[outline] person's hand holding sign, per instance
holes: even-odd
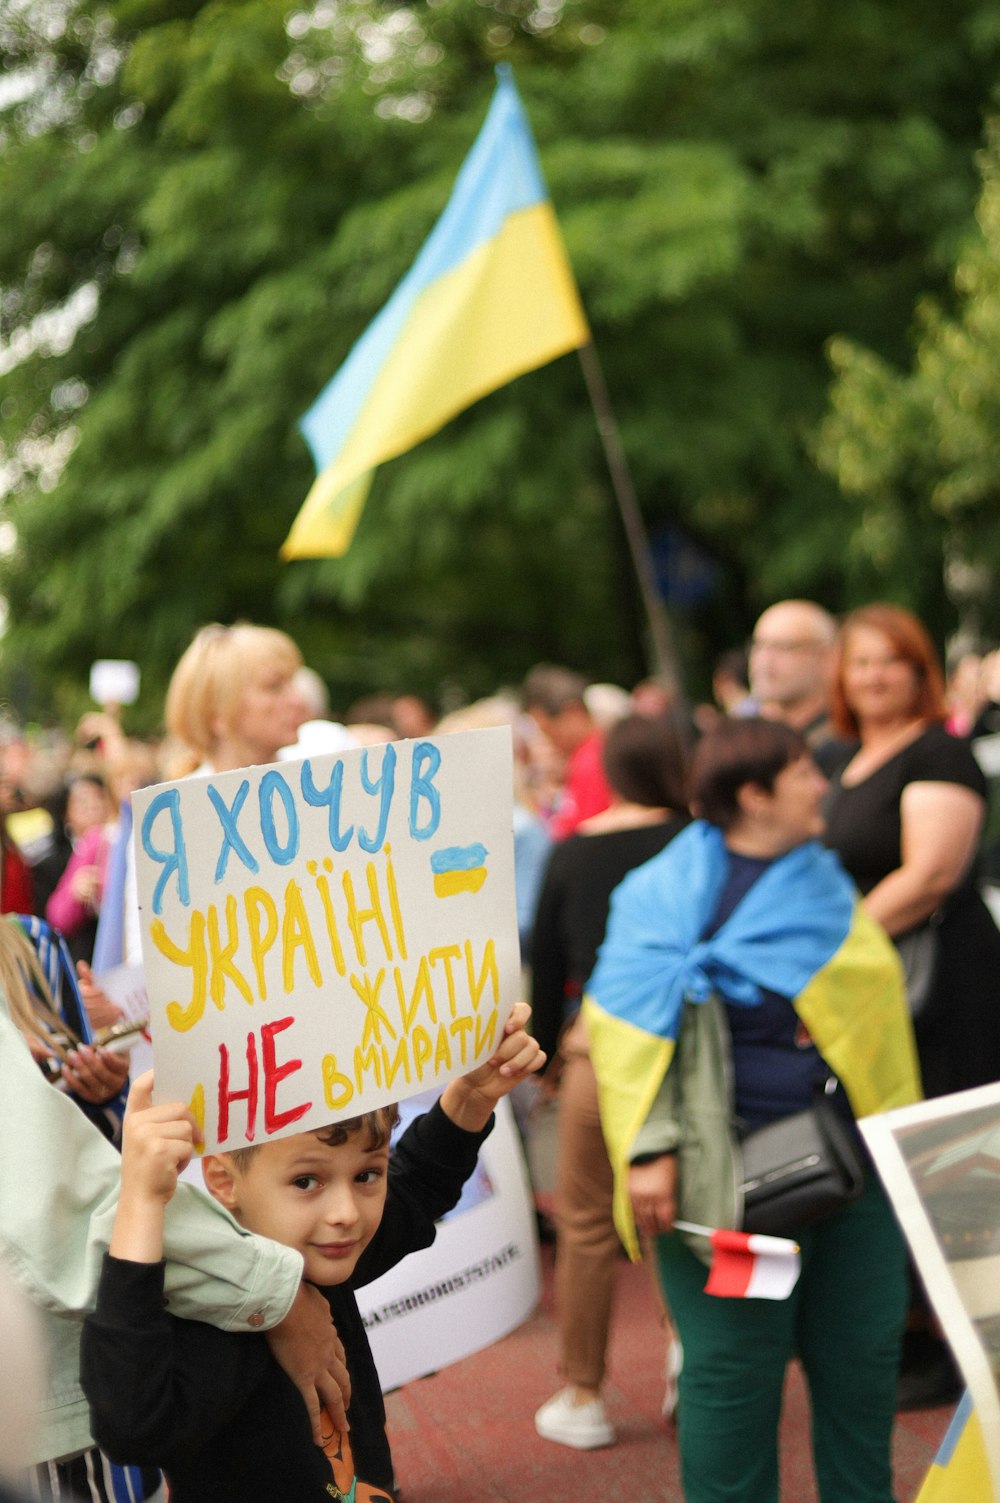
[[[192,1158],[199,1135],[198,1125],[187,1107],[180,1102],[153,1104],[153,1071],[147,1071],[134,1082],[129,1093],[123,1127],[121,1192],[109,1249],[113,1257],[140,1263],[154,1263],[163,1258],[164,1212],[175,1192],[179,1175]]]
[[[441,1107],[455,1125],[467,1131],[478,1132],[485,1126],[499,1100],[512,1091],[517,1084],[542,1068],[546,1059],[545,1053],[525,1029],[532,1011],[527,1003],[519,1002],[513,1008],[505,1024],[502,1041],[491,1058],[471,1072],[448,1083],[440,1098]]]

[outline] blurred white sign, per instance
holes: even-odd
[[[384,1392],[446,1366],[498,1340],[528,1318],[538,1303],[541,1281],[533,1203],[520,1144],[508,1100],[499,1102],[494,1130],[481,1149],[476,1172],[466,1186],[458,1206],[439,1224],[433,1245],[410,1255],[379,1279],[356,1292]],[[427,1109],[428,1100],[417,1101],[418,1110]]]
[[[136,663],[128,660],[96,660],[91,667],[89,689],[91,698],[100,705],[117,705],[121,706],[133,704],[138,698],[140,683],[140,669]]]

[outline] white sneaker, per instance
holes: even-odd
[[[573,1448],[586,1450],[612,1445],[616,1438],[615,1431],[609,1422],[602,1402],[599,1398],[580,1406],[572,1402],[572,1389],[566,1388],[559,1392],[536,1412],[534,1419],[536,1431],[544,1438]]]
[[[678,1405],[678,1380],[683,1364],[683,1350],[679,1339],[675,1333],[671,1335],[666,1351],[664,1372],[665,1388],[661,1409],[664,1419],[670,1420],[675,1417]]]

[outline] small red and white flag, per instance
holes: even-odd
[[[783,1300],[789,1296],[797,1281],[800,1271],[800,1256],[798,1244],[789,1239],[715,1228],[709,1233],[714,1255],[704,1292],[720,1297]]]

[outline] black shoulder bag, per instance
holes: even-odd
[[[836,1213],[861,1195],[865,1180],[866,1166],[861,1145],[837,1111],[832,1098],[840,1084],[833,1075],[818,1089],[811,1107],[748,1132],[739,1145],[742,1155],[743,1231],[783,1236]]]

